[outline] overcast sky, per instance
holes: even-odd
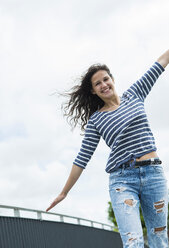
[[[84,1],[72,0],[68,1],[60,0],[0,0],[0,105],[0,200],[0,204],[17,206],[36,209],[45,210],[62,189],[70,172],[73,161],[79,150],[82,137],[78,128],[72,132],[71,128],[63,117],[59,106],[65,99],[51,94],[54,92],[68,90],[76,83],[75,81],[91,64],[99,62],[108,64],[115,79],[117,91],[121,94],[145,72],[168,47],[169,41],[169,34],[168,30],[169,24],[169,0],[144,0],[140,1],[132,0],[123,1],[113,0],[88,0]],[[108,187],[108,175],[105,171],[105,167],[109,153],[109,149],[102,140],[84,172],[65,200],[51,211],[55,212],[90,219],[107,223],[107,211],[109,198]],[[160,77],[146,101],[146,108],[151,127],[156,140],[159,156],[162,160],[166,176],[169,181],[169,116],[168,112],[169,100],[169,66]]]

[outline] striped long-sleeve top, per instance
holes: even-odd
[[[81,148],[74,162],[75,165],[85,168],[87,164],[94,152],[99,142],[101,136],[105,140],[106,144],[110,147],[111,151],[106,165],[106,172],[110,173],[116,169],[122,164],[128,161],[133,160],[135,162],[136,158],[140,157],[146,154],[157,150],[155,143],[155,141],[148,122],[144,107],[144,101],[146,97],[150,91],[152,87],[164,69],[158,62],[155,62],[149,70],[126,91],[122,95],[119,107],[113,111],[105,111],[103,112],[97,111],[89,118],[87,126],[85,130],[85,135],[82,141]]]

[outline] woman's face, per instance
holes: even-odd
[[[103,100],[103,101],[107,99],[112,97],[114,95],[115,91],[115,84],[114,79],[110,77],[110,75],[106,72],[108,71],[103,70],[99,70],[93,75],[91,79],[92,85],[92,93],[95,94]]]

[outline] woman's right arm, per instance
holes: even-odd
[[[65,198],[70,190],[76,182],[80,176],[83,170],[84,169],[78,166],[73,164],[72,169],[65,185],[62,191],[61,192],[55,199],[51,204],[46,210],[47,211],[48,211],[56,205]]]
[[[82,141],[82,143],[80,151],[77,156],[74,162],[73,163],[72,169],[69,176],[67,181],[62,191],[57,197],[46,210],[47,212],[65,198],[70,190],[76,182],[80,176],[82,172],[86,167],[86,166],[94,152],[99,142],[101,136],[96,129],[94,123],[89,119],[87,126],[85,130],[85,135]]]

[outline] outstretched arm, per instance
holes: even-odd
[[[82,172],[85,168],[87,164],[95,150],[99,142],[101,136],[100,135],[96,129],[92,121],[89,119],[85,132],[85,135],[82,141],[82,145],[80,151],[77,156],[73,164],[72,169],[65,185],[62,191],[57,197],[46,210],[47,212],[65,198],[70,190],[76,182],[80,176]]]
[[[164,69],[169,63],[169,51],[168,49],[165,53],[160,56],[157,60],[158,63],[163,66]]]
[[[70,190],[76,182],[80,176],[83,170],[84,169],[78,166],[74,165],[73,165],[68,179],[62,191],[51,204],[46,210],[47,211],[48,211],[56,205],[65,198]]]

